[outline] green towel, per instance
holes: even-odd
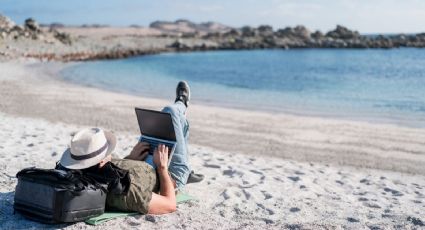
[[[179,192],[176,197],[176,203],[179,204],[184,203],[188,201],[194,200],[198,200],[197,198],[182,192]]]
[[[93,217],[85,221],[85,223],[92,225],[97,225],[102,223],[116,218],[130,216],[140,214],[137,212],[105,212],[105,213],[99,216]],[[176,197],[176,203],[179,204],[184,203],[188,201],[194,200],[198,200],[198,199],[182,192],[179,192]]]
[[[136,215],[139,213],[135,212],[126,213],[124,212],[106,212],[99,216],[93,217],[85,221],[86,224],[95,225],[97,225],[115,218],[129,216]]]

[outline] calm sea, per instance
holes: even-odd
[[[194,103],[213,104],[222,106],[298,114],[388,123],[417,127],[425,127],[425,50],[418,49],[367,50],[319,49],[297,50],[218,51],[187,53],[172,53],[115,60],[85,62],[70,66],[62,71],[62,75],[65,80],[80,84],[133,94],[174,100],[175,86],[179,80],[185,79],[192,85],[192,98]]]

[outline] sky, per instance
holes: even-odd
[[[265,24],[272,25],[275,29],[290,26],[303,25],[312,30],[319,30],[325,32],[335,28],[338,23],[365,34],[372,33],[408,33],[425,32],[425,0],[276,0],[167,0],[19,0],[0,0],[0,14],[4,14],[20,24],[28,17],[32,17],[41,23],[59,22],[69,25],[94,24],[107,24],[115,26],[126,26],[134,24],[145,26],[156,20],[166,20],[173,21],[177,19],[186,19],[196,22],[216,21],[234,27],[239,27],[247,25],[256,26]]]

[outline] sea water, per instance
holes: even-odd
[[[177,81],[186,80],[191,84],[193,104],[211,104],[244,109],[291,113],[303,115],[329,117],[387,123],[418,127],[425,127],[425,49],[402,48],[389,50],[375,49],[356,50],[352,49],[305,49],[283,50],[220,51],[181,53],[170,53],[121,59],[83,62],[64,69],[61,74],[64,79],[74,83],[137,95],[168,99],[173,102]]]

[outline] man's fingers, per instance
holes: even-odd
[[[149,143],[143,142],[138,142],[135,147],[135,149],[138,149],[136,150],[141,152],[143,149],[149,148]]]
[[[139,147],[141,148],[145,148],[150,146],[150,144],[146,142],[139,142]]]
[[[138,160],[144,160],[146,157],[148,153],[149,152],[145,152],[140,155],[140,159]]]
[[[157,147],[159,148],[159,152],[161,152],[162,154],[164,147],[164,146],[165,145],[161,144]]]

